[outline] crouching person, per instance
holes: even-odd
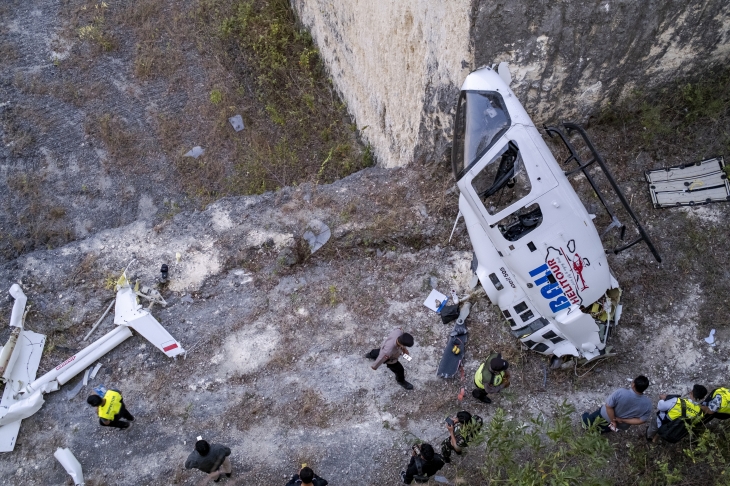
[[[446,427],[450,436],[441,443],[441,452],[444,462],[451,463],[451,455],[453,451],[458,455],[462,454],[464,448],[475,441],[481,429],[483,421],[482,418],[477,415],[472,416],[468,411],[460,411],[453,417],[446,418]]]
[[[315,474],[313,470],[305,465],[303,465],[298,474],[293,475],[289,482],[285,486],[328,486],[328,481]]]
[[[124,429],[129,427],[134,418],[126,408],[120,390],[112,389],[107,390],[101,387],[99,391],[95,390],[95,394],[91,395],[87,398],[87,403],[93,407],[96,407],[99,418],[100,425]],[[103,393],[102,397],[97,393]],[[129,420],[129,422],[121,419]]]
[[[707,390],[703,385],[695,384],[689,393],[687,399],[683,398],[678,395],[660,395],[660,400],[657,405],[657,418],[650,422],[646,435],[647,441],[656,442],[659,436],[669,443],[676,443],[689,433],[688,429],[692,429],[694,420],[703,416],[700,403],[707,394]]]
[[[436,454],[432,446],[426,442],[422,444],[413,446],[412,456],[407,468],[405,471],[400,471],[401,478],[405,484],[411,484],[414,479],[418,483],[425,483],[443,467],[445,463],[441,455]]]
[[[730,390],[726,387],[719,387],[708,393],[705,401],[700,405],[705,417],[704,421],[708,422],[714,419],[723,420],[730,418]]]

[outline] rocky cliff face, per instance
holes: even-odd
[[[701,2],[623,0],[586,3],[576,1],[546,2],[531,0],[464,0],[452,1],[424,0],[393,5],[347,0],[334,3],[317,0],[292,0],[305,26],[310,29],[334,82],[382,165],[389,167],[404,165],[412,161],[437,161],[447,157],[452,111],[459,85],[471,69],[507,60],[513,72],[513,88],[537,122],[557,117],[583,119],[602,106],[635,90],[655,87],[680,75],[703,71],[716,64],[726,62],[730,54],[730,4],[721,0],[708,0]]]

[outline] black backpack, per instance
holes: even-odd
[[[684,399],[677,397],[681,404],[681,416],[675,419],[662,424],[662,425],[658,430],[658,435],[664,440],[670,443],[676,443],[688,435],[689,430],[691,427],[690,420],[688,420],[686,412],[686,402]]]

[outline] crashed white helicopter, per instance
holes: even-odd
[[[124,272],[117,283],[117,290],[114,321],[116,327],[93,343],[67,359],[41,377],[35,379],[45,342],[44,335],[24,329],[25,309],[27,299],[19,285],[13,284],[8,292],[15,299],[10,322],[11,334],[6,344],[0,350],[0,379],[5,385],[0,405],[0,452],[13,451],[22,419],[29,417],[39,410],[44,403],[43,394],[57,390],[125,340],[132,336],[131,328],[141,335],[171,358],[186,353],[182,347],[138,301],[138,297],[144,297],[154,303],[166,304],[158,292],[143,288],[141,292],[138,287],[132,288]]]
[[[561,127],[544,127],[550,136],[558,135],[571,154],[564,163],[576,162],[578,167],[564,173],[510,87],[511,77],[506,63],[501,63],[498,73],[490,68],[482,68],[470,74],[462,86],[456,113],[452,154],[452,168],[460,191],[459,209],[464,218],[474,251],[473,269],[491,301],[500,308],[514,336],[532,350],[554,357],[551,365],[559,367],[565,357],[572,356],[589,360],[606,355],[606,343],[610,328],[618,323],[621,313],[621,288],[610,270],[600,237],[592,221],[596,216],[588,213],[566,176],[579,170],[583,172],[608,212],[612,222],[608,229],[618,227],[622,241],[626,230],[604,199],[586,168],[597,162],[638,229],[639,237],[612,252],[618,253],[641,241],[646,242],[658,262],[662,260],[597,152],[581,126],[568,123],[561,124],[567,133],[578,133],[593,157],[585,163]]]

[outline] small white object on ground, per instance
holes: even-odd
[[[196,159],[205,152],[203,148],[199,146],[194,146],[191,150],[184,154],[184,156],[188,157],[192,157]]]
[[[97,364],[93,369],[91,372],[90,377],[92,379],[94,379],[96,376],[101,367],[103,366],[102,363],[97,363]]]
[[[236,115],[234,116],[229,118],[228,120],[231,124],[236,132],[238,132],[244,129],[245,128],[243,120],[241,115]]]
[[[331,229],[324,223],[317,220],[312,220],[308,226],[308,230],[303,235],[304,239],[309,243],[310,251],[312,254],[324,245],[329,239],[331,235]]]
[[[716,331],[717,330],[713,329],[710,331],[710,335],[706,338],[704,340],[711,346],[715,346],[715,335]]]
[[[90,368],[88,369],[87,369],[84,375],[83,382],[83,386],[86,386],[88,383],[91,370],[91,368]]]
[[[434,480],[439,483],[445,484],[449,485],[450,484],[448,480],[443,476],[436,475],[435,477],[434,475]]]
[[[457,294],[455,289],[451,289],[451,296],[454,304],[459,304],[459,298]]]
[[[83,474],[81,465],[70,450],[67,448],[59,448],[55,451],[54,456],[66,470],[66,472],[70,475],[76,486],[80,486],[84,484]]]
[[[438,312],[439,309],[442,305],[447,299],[446,296],[435,289],[432,289],[432,291],[424,302],[424,306],[434,311],[434,312]]]

